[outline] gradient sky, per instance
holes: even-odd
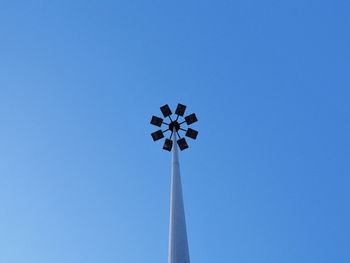
[[[85,0],[27,1],[1,0],[0,5],[0,263],[116,263],[167,263],[170,175],[170,154],[161,150],[161,142],[154,143],[149,135],[154,129],[149,123],[151,114],[159,114],[159,107],[167,102],[174,108],[178,102],[188,105],[188,111],[197,113],[199,121],[194,127],[200,131],[197,142],[190,141],[190,149],[180,155],[191,261],[195,263],[346,263],[350,262],[350,190],[350,47],[350,2],[346,0],[242,1],[139,1]]]

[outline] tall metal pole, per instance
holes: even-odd
[[[173,140],[172,155],[171,187],[170,206],[170,215],[169,236],[168,259],[168,263],[190,263],[187,235],[186,226],[182,189],[180,173],[180,168],[178,154],[178,147],[176,141],[176,132],[174,128],[172,140]]]
[[[163,149],[167,151],[172,151],[171,189],[170,202],[170,217],[169,232],[168,255],[168,263],[190,263],[186,226],[185,213],[184,209],[182,189],[180,173],[180,168],[178,154],[178,147],[182,151],[189,147],[185,138],[180,136],[180,132],[185,132],[185,136],[194,140],[197,138],[198,133],[199,132],[189,127],[185,129],[180,125],[184,125],[188,126],[198,121],[195,112],[186,116],[185,115],[186,106],[179,103],[175,111],[176,117],[172,118],[172,112],[168,104],[163,105],[160,109],[164,118],[168,118],[168,121],[164,121],[164,119],[153,115],[151,119],[150,123],[160,128],[160,129],[150,134],[155,142],[165,137],[164,133],[169,132],[172,134],[164,140]],[[161,129],[162,125],[166,125],[168,127],[164,130]]]

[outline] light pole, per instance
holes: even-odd
[[[186,105],[178,104],[175,112],[176,116],[176,119],[171,118],[172,112],[169,106],[165,105],[160,108],[164,118],[169,118],[169,122],[165,122],[163,118],[152,116],[151,124],[160,127],[164,124],[168,128],[164,130],[159,130],[151,134],[154,141],[164,138],[164,133],[170,132],[169,138],[166,138],[163,146],[163,150],[172,151],[171,187],[170,204],[169,242],[168,247],[168,263],[190,263],[187,235],[185,215],[182,190],[178,152],[178,146],[181,151],[186,149],[189,147],[185,138],[180,136],[180,132],[185,132],[185,136],[195,140],[199,132],[191,128],[183,129],[180,125],[185,124],[190,125],[197,121],[197,116],[193,113],[183,118],[186,109]],[[185,119],[181,121],[180,119]]]

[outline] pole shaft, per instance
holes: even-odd
[[[173,136],[172,160],[171,183],[170,208],[169,240],[168,255],[168,263],[190,263],[188,244],[187,235],[185,215],[183,200],[182,188],[181,181],[179,160],[178,153],[178,148],[176,140],[176,132],[174,129]]]

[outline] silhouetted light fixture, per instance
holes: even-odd
[[[196,139],[197,135],[198,135],[198,131],[194,130],[195,129],[188,128],[188,130],[187,130],[185,135],[190,138],[195,139]]]
[[[160,108],[160,109],[162,113],[165,118],[170,116],[172,113],[172,112],[169,106],[168,105],[167,103],[166,105],[165,105],[161,107]]]
[[[172,112],[168,104],[166,104],[160,108],[164,118],[169,118],[169,123],[165,122],[162,118],[156,116],[152,116],[150,123],[158,127],[162,127],[162,123],[168,127],[164,130],[159,130],[151,134],[154,141],[164,138],[164,133],[169,131],[170,134],[169,138],[166,138],[163,147],[164,150],[171,151],[173,146],[174,141],[173,143],[172,136],[175,131],[178,138],[177,143],[181,151],[186,149],[189,147],[185,138],[180,135],[181,132],[185,132],[185,136],[186,136],[192,139],[196,139],[199,131],[189,128],[185,129],[180,126],[185,123],[188,125],[190,125],[198,121],[197,116],[193,113],[185,117],[183,117],[185,113],[186,109],[185,105],[179,103],[175,111],[176,118],[171,118]]]
[[[159,117],[155,116],[152,116],[151,122],[150,123],[156,126],[161,127],[162,123],[163,123],[163,119]]]
[[[185,117],[185,120],[188,125],[190,125],[198,121],[196,116],[195,113],[193,113]]]
[[[163,130],[159,130],[151,134],[152,137],[154,141],[156,141],[163,138],[164,136],[164,135],[162,131]]]
[[[182,138],[177,141],[177,142],[181,151],[188,148],[189,147],[185,139],[186,138]]]
[[[178,105],[175,112],[176,115],[183,116],[185,112],[186,108],[186,106],[181,104],[178,104]]]
[[[165,139],[165,141],[163,147],[164,150],[171,151],[173,145],[173,141],[170,139]]]

